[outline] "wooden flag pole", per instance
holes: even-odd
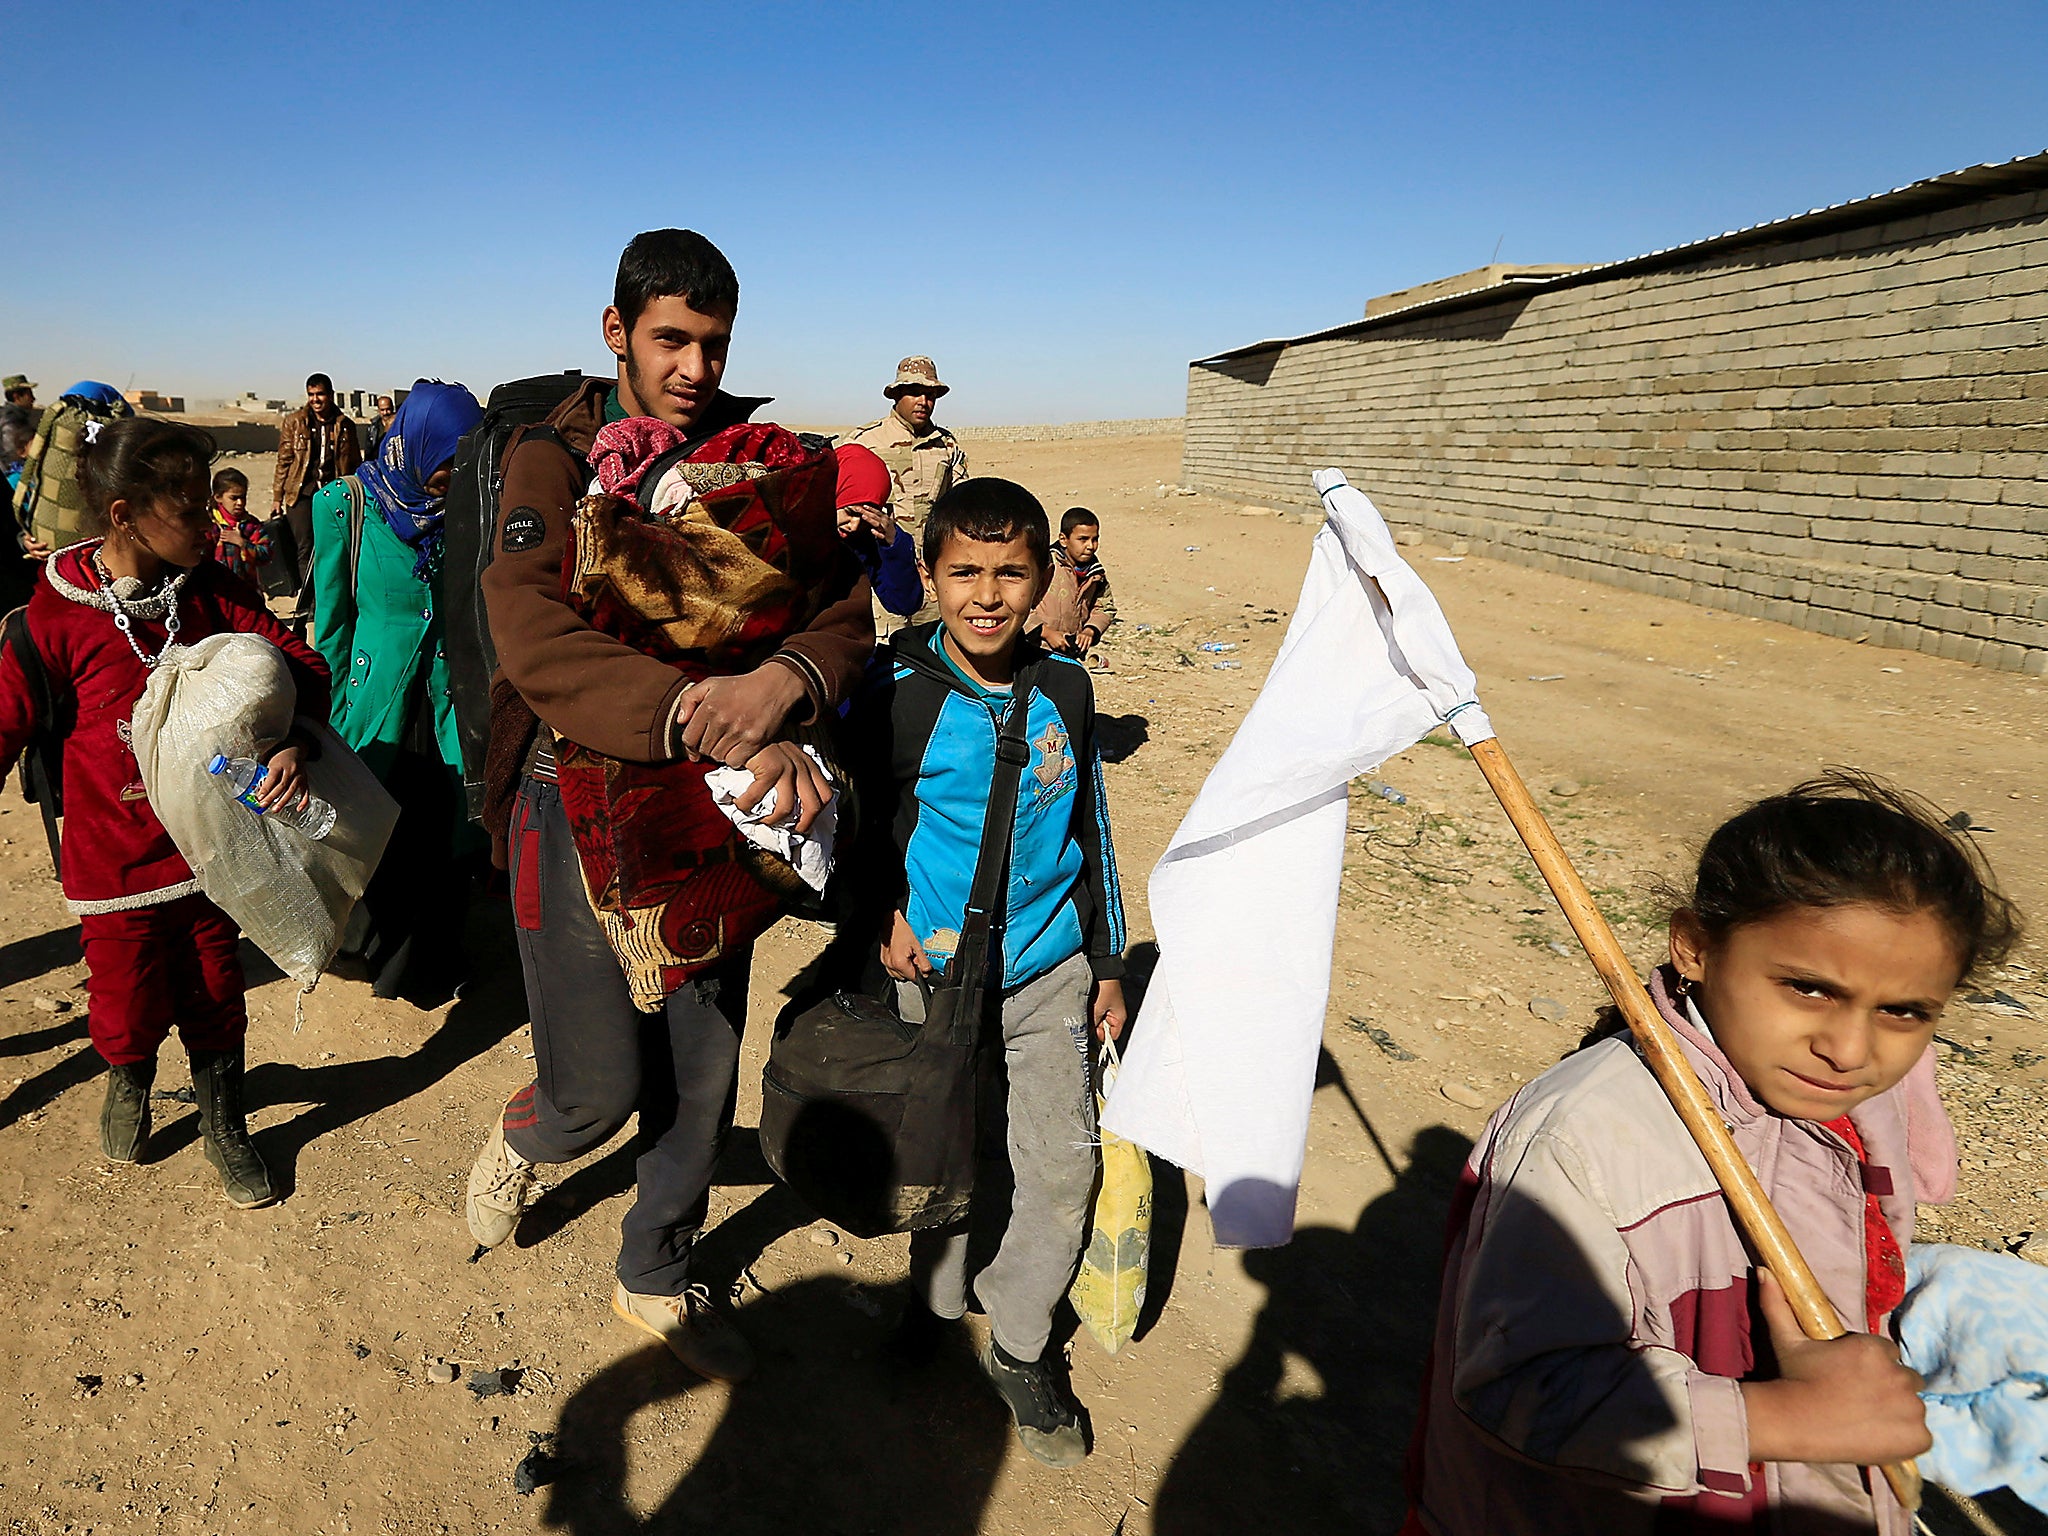
[[[1848,1331],[1804,1259],[1692,1067],[1526,785],[1496,739],[1488,739],[1469,749],[1535,862],[1637,1042],[1646,1061],[1719,1181],[1742,1232],[1766,1268],[1777,1278],[1806,1336],[1823,1341],[1841,1337]],[[1919,1509],[1922,1479],[1910,1459],[1881,1469],[1893,1492],[1908,1512]]]

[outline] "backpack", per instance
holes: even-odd
[[[78,472],[83,450],[104,426],[133,413],[124,401],[117,407],[75,395],[66,395],[43,414],[26,454],[12,504],[19,527],[56,551],[86,538],[87,503]]]
[[[461,752],[464,788],[471,820],[482,819],[485,791],[485,768],[490,736],[491,682],[497,664],[481,587],[481,576],[494,555],[505,464],[518,441],[537,432],[554,435],[539,424],[586,381],[580,370],[502,383],[491,391],[480,423],[457,445],[444,519],[444,592],[445,650]]]
[[[20,662],[34,709],[35,727],[19,760],[23,798],[40,807],[54,871],[61,877],[61,839],[58,823],[63,814],[63,742],[76,724],[77,702],[74,692],[51,676],[29,630],[26,606],[9,611],[0,622],[0,646],[13,653]]]

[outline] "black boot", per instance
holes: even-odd
[[[151,1129],[150,1094],[157,1066],[153,1059],[145,1062],[110,1066],[100,1125],[102,1150],[109,1159],[119,1162],[137,1162]]]
[[[271,1176],[248,1137],[243,1104],[244,1054],[240,1046],[230,1051],[196,1051],[191,1053],[192,1072],[206,1158],[221,1176],[224,1192],[230,1203],[242,1209],[254,1209],[274,1203],[277,1197]]]

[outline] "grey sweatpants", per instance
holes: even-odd
[[[965,1312],[973,1249],[980,1249],[982,1233],[999,1234],[995,1254],[972,1280],[996,1339],[1010,1356],[1026,1362],[1037,1360],[1047,1344],[1053,1311],[1071,1284],[1088,1233],[1097,1159],[1088,1005],[1093,978],[1085,956],[1076,956],[1002,997],[1000,1077],[982,1096],[983,1173],[977,1181],[977,1210],[965,1223],[913,1233],[910,1248],[912,1287],[934,1314],[955,1319]],[[988,1156],[999,1132],[1007,1155],[1010,1195],[1006,1216],[990,1209],[1004,1182]],[[898,1002],[906,1021],[922,1021],[922,995],[914,985],[898,983]]]

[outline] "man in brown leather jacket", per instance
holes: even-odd
[[[691,752],[774,779],[779,807],[814,804],[823,791],[808,758],[786,742],[790,730],[835,709],[857,683],[874,644],[869,586],[862,576],[754,672],[690,683],[671,666],[587,625],[562,599],[561,574],[571,516],[588,483],[581,459],[606,420],[655,416],[696,442],[745,419],[765,401],[730,397],[719,388],[738,304],[738,280],[718,248],[693,231],[663,230],[637,235],[623,254],[604,338],[619,361],[616,383],[591,379],[510,451],[492,557],[482,584],[503,682],[494,692],[493,759],[503,761],[501,719],[538,717],[540,729],[521,755],[508,833],[515,915],[535,1044],[537,1080],[509,1100],[469,1178],[466,1209],[472,1233],[485,1248],[504,1242],[535,1195],[538,1165],[569,1161],[605,1143],[638,1111],[642,1144],[636,1201],[624,1220],[613,1311],[663,1341],[687,1366],[710,1378],[735,1381],[752,1369],[751,1349],[689,1277],[690,1250],[707,1214],[710,1175],[732,1120],[752,949],[742,944],[670,995],[659,1014],[640,1013],[591,907],[555,779],[557,738],[618,759],[662,763]]]
[[[307,379],[307,404],[283,418],[275,471],[273,517],[285,517],[296,561],[299,620],[309,618],[311,599],[309,578],[313,556],[312,501],[326,484],[355,472],[362,462],[361,443],[355,424],[337,405],[331,378],[317,372]]]

